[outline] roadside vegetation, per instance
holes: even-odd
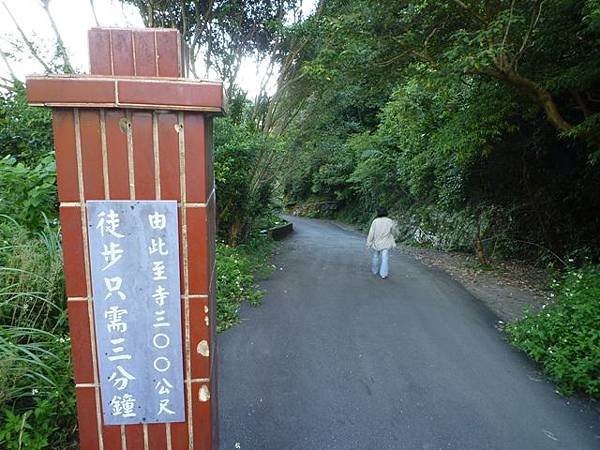
[[[75,395],[72,379],[70,347],[62,266],[62,253],[57,215],[56,174],[53,152],[50,111],[26,106],[24,87],[17,81],[10,90],[0,94],[0,442],[0,448],[12,449],[76,448],[74,437],[76,428]]]
[[[50,224],[34,233],[5,217],[0,217],[0,235],[2,251],[0,255],[0,409],[0,447],[7,449],[76,448],[73,438],[76,425],[74,386],[72,382],[70,347],[62,266],[62,254],[58,229]]]
[[[510,341],[542,365],[545,371],[557,384],[562,393],[568,395],[578,391],[600,400],[600,269],[597,265],[578,269],[571,269],[566,272],[560,281],[555,281],[553,288],[553,300],[538,314],[527,314],[521,321],[507,326],[507,331]]]
[[[254,307],[260,305],[263,293],[258,287],[255,281],[269,275],[272,271],[270,260],[275,244],[271,239],[264,236],[255,236],[247,242],[236,247],[232,247],[222,242],[218,242],[216,250],[217,258],[217,280],[218,302],[217,321],[218,333],[227,329],[240,322],[240,307],[243,302],[247,302]]]

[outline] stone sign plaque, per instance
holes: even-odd
[[[86,201],[92,288],[101,395],[104,423],[108,425],[179,422],[185,421],[182,343],[177,201]]]

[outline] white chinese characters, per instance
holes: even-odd
[[[152,347],[159,352],[153,361],[153,368],[161,377],[160,381],[155,385],[155,390],[159,396],[159,403],[157,407],[157,416],[176,414],[169,407],[171,400],[169,396],[172,386],[165,373],[171,368],[171,361],[161,351],[169,348],[171,341],[171,325],[168,319],[166,306],[170,300],[170,293],[158,282],[168,281],[166,268],[163,260],[158,258],[169,255],[163,233],[167,231],[167,220],[164,214],[155,211],[148,215],[148,221],[155,234],[150,239],[150,243],[147,251],[152,258],[152,280],[156,283],[152,296],[155,305],[154,312],[154,322],[151,326],[155,329],[152,339]]]
[[[125,306],[124,302],[127,298],[123,278],[119,270],[122,264],[121,259],[126,255],[120,241],[126,236],[119,232],[121,221],[119,214],[112,209],[106,211],[99,211],[96,216],[97,220],[96,230],[98,230],[102,238],[107,238],[108,242],[102,244],[103,250],[101,254],[105,264],[101,270],[106,273],[103,278],[105,293],[102,304],[95,306],[103,310],[103,315],[110,338],[110,353],[105,355],[108,362],[113,363],[111,375],[108,377],[108,381],[116,391],[125,391],[120,395],[113,395],[110,403],[113,415],[129,418],[136,416],[135,405],[137,400],[132,393],[128,391],[130,383],[137,379],[131,372],[127,365],[132,359],[132,354],[126,351],[127,344],[128,318],[129,312]]]
[[[177,201],[166,201],[92,200],[86,202],[94,321],[103,420],[106,425],[183,422],[185,418],[183,363],[179,238]]]

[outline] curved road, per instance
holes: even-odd
[[[512,349],[494,327],[497,318],[460,286],[442,272],[432,270],[395,252],[391,258],[391,277],[385,281],[371,275],[363,236],[325,221],[292,218],[296,232],[284,241],[275,262],[278,270],[262,285],[268,292],[261,307],[242,309],[243,323],[218,336],[219,364],[220,437],[222,449],[318,450],[323,449],[446,449],[577,450],[600,449],[600,417],[596,407],[578,399],[559,397],[522,354]]]

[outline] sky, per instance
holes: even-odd
[[[28,37],[41,47],[49,51],[53,50],[54,36],[49,21],[38,0],[0,0],[0,51],[15,53],[10,61],[11,66],[18,78],[23,79],[27,75],[43,73],[43,67],[29,55],[28,51],[14,52],[10,42],[17,40],[18,32],[4,6],[8,8]],[[96,26],[89,0],[51,0],[50,9],[70,56],[72,63],[78,71],[85,73],[89,72],[89,59],[87,43],[87,30]],[[122,3],[116,0],[94,0],[96,13],[100,26],[113,27],[145,27],[136,8]],[[257,64],[254,58],[248,57],[243,60],[238,77],[237,82],[252,98],[257,94],[268,63]],[[315,0],[304,0],[303,5],[303,15],[308,15],[314,8]],[[0,58],[0,76],[8,77],[9,71],[4,62]],[[275,87],[275,77],[273,77],[268,89],[271,94]],[[205,71],[199,70],[199,74]],[[208,77],[214,79],[214,75]]]

